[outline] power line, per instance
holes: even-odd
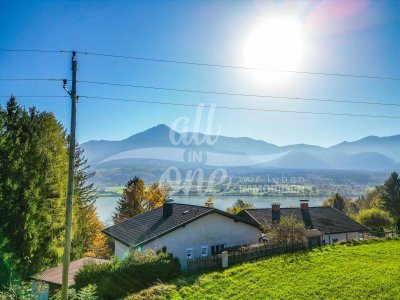
[[[142,57],[121,55],[109,54],[102,53],[90,52],[77,51],[77,53],[87,55],[108,57],[115,58],[127,59],[147,61],[178,64],[199,66],[208,67],[212,67],[233,69],[250,70],[267,71],[288,73],[303,74],[312,75],[333,76],[346,77],[357,78],[372,79],[387,80],[400,81],[400,78],[396,77],[377,76],[371,75],[352,74],[340,73],[316,72],[309,71],[289,70],[283,69],[265,68],[251,67],[228,65],[218,64],[204,63],[189,61],[172,60],[153,58]]]
[[[322,112],[305,111],[285,110],[268,109],[256,108],[238,107],[224,106],[218,106],[198,104],[191,104],[170,102],[152,101],[141,100],[121,98],[95,97],[97,96],[80,96],[80,98],[87,99],[92,99],[112,101],[131,102],[140,103],[155,104],[176,106],[193,107],[197,107],[200,105],[207,108],[213,108],[234,110],[253,111],[271,112],[284,113],[307,114],[318,115],[345,116],[350,117],[358,117],[381,118],[396,119],[400,119],[400,117],[395,116],[379,115],[357,114],[340,113]]]
[[[48,78],[0,78],[0,81],[61,81],[65,79]]]
[[[70,53],[73,51],[61,50],[51,50],[33,49],[0,49],[0,51],[5,52],[29,52],[46,53]]]
[[[197,107],[200,105],[207,108],[212,108],[233,110],[254,111],[285,113],[305,114],[320,115],[342,116],[353,117],[385,118],[392,119],[400,119],[400,117],[395,116],[381,115],[357,114],[340,113],[324,112],[304,111],[288,110],[266,109],[258,108],[238,107],[224,106],[219,106],[200,104],[192,104],[171,102],[153,101],[132,99],[120,98],[101,97],[93,96],[84,96],[79,96],[80,99],[99,100],[113,101],[124,102],[130,102],[152,104],[189,107]],[[69,98],[68,96],[54,95],[20,95],[22,96],[12,95],[18,98]],[[3,95],[2,97],[10,97],[10,95]]]
[[[69,98],[69,96],[53,95],[55,96],[49,95],[16,95],[12,94],[10,95],[0,95],[0,98],[6,97],[10,97],[12,96],[16,98]]]
[[[79,83],[82,83],[115,86],[147,89],[160,90],[191,93],[208,94],[216,95],[237,96],[245,97],[264,98],[280,99],[293,100],[303,101],[324,102],[342,103],[359,104],[374,105],[389,106],[393,106],[400,107],[400,104],[394,103],[375,102],[363,101],[342,100],[332,99],[311,98],[282,96],[253,94],[237,93],[224,92],[199,90],[183,89],[162,87],[150,86],[137,85],[117,83],[102,82],[94,81],[78,80]]]
[[[279,99],[292,100],[302,101],[323,102],[340,103],[359,104],[372,105],[389,106],[400,107],[400,104],[394,103],[376,102],[378,101],[358,101],[350,100],[328,99],[316,98],[296,97],[269,95],[238,93],[211,91],[199,90],[183,89],[162,87],[127,84],[93,81],[81,80],[76,81],[80,83],[103,85],[115,86],[136,88],[158,90],[192,93],[205,94],[246,97]],[[63,81],[63,79],[57,78],[0,78],[0,81]]]
[[[250,67],[220,64],[206,63],[196,62],[192,61],[178,60],[172,60],[166,59],[145,57],[122,55],[101,53],[97,52],[80,51],[76,51],[76,53],[86,55],[106,57],[115,58],[135,60],[148,61],[154,62],[176,64],[198,66],[205,67],[222,68],[229,69],[250,70],[267,71],[289,73],[312,75],[329,76],[346,77],[353,78],[374,79],[383,80],[400,81],[400,77],[385,76],[354,74],[345,73],[325,72],[302,71],[300,70],[288,70],[284,69],[266,68]],[[0,51],[7,52],[26,52],[49,53],[71,53],[71,50],[54,50],[32,49],[0,49]]]

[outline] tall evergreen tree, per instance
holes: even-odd
[[[332,206],[338,210],[342,212],[344,212],[345,208],[345,201],[343,197],[338,193],[336,193],[333,198]]]
[[[379,195],[383,206],[391,215],[395,221],[396,226],[398,233],[400,230],[400,179],[398,173],[392,172],[389,177],[384,183],[383,185],[378,187]]]
[[[62,236],[62,221],[63,217],[59,210],[63,205],[66,193],[66,180],[65,175],[67,154],[66,150],[65,133],[61,125],[56,120],[52,114],[46,113],[40,113],[34,108],[27,111],[19,107],[13,96],[7,104],[6,110],[0,109],[2,124],[1,132],[0,161],[1,166],[0,177],[0,213],[1,217],[0,228],[2,235],[0,244],[7,244],[5,248],[9,250],[8,256],[17,258],[18,262],[12,272],[22,277],[55,263],[57,259],[57,245]]]
[[[346,200],[338,193],[337,193],[325,200],[323,204],[326,206],[331,206],[338,210],[342,212],[345,212],[346,208]]]
[[[113,217],[113,220],[115,224],[119,223],[127,219],[144,212],[148,209],[146,201],[144,197],[145,188],[143,179],[138,178],[136,175],[133,179],[129,180],[124,189],[122,195],[117,204],[116,212]]]
[[[68,142],[64,128],[51,113],[39,112],[33,107],[27,111],[17,104],[16,100],[13,96],[7,104],[6,110],[0,107],[0,264],[0,286],[8,283],[11,277],[22,279],[31,274],[55,265],[62,254],[64,234],[65,212],[65,204],[67,191],[68,149]],[[109,251],[105,237],[99,233],[103,226],[99,220],[93,203],[96,197],[95,190],[88,182],[93,173],[89,171],[89,167],[81,149],[78,146],[76,164],[74,206],[74,223],[73,256],[77,258],[87,253],[106,255]]]
[[[111,255],[111,250],[107,239],[105,235],[101,234],[101,230],[105,228],[98,217],[94,203],[97,198],[96,190],[93,184],[88,182],[95,173],[91,170],[87,160],[84,156],[83,149],[78,145],[76,146],[75,175],[75,188],[74,205],[73,209],[74,213],[73,236],[72,243],[72,259],[80,258],[86,255],[101,257],[107,257]]]

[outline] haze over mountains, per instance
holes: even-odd
[[[326,148],[318,146],[302,144],[283,146],[278,146],[267,142],[246,137],[235,138],[222,136],[209,136],[199,133],[179,133],[174,131],[166,125],[161,124],[144,131],[133,135],[121,141],[108,141],[104,140],[87,142],[81,145],[85,150],[85,154],[94,168],[110,168],[133,167],[138,163],[157,166],[178,166],[189,167],[195,165],[203,165],[207,167],[219,166],[232,167],[269,168],[315,170],[354,170],[377,171],[390,171],[400,169],[400,135],[385,137],[370,136],[353,142],[345,142]],[[208,139],[216,143],[195,143],[194,137],[201,141]],[[183,144],[181,139],[191,141]],[[181,142],[173,144],[173,140]]]

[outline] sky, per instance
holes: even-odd
[[[293,70],[298,71],[365,75],[400,78],[400,1],[340,1],[1,1],[0,6],[0,49],[72,50],[179,61],[188,61],[212,64]],[[245,136],[280,145],[303,143],[328,146],[344,141],[352,141],[371,135],[384,136],[400,134],[400,119],[353,117],[219,109],[222,106],[280,110],[379,115],[400,117],[400,107],[307,101],[205,94],[78,83],[78,95],[191,104],[216,105],[215,113],[204,107],[202,115],[196,106],[183,107],[155,104],[88,99],[80,98],[77,108],[77,138],[80,143],[90,140],[120,140],[161,123],[171,126],[186,118],[189,131],[198,131],[236,137]],[[136,85],[233,93],[391,103],[400,103],[400,81],[221,68],[125,59],[78,54],[78,80],[108,82]],[[0,52],[0,79],[13,78],[71,78],[70,53]],[[70,102],[68,98],[18,98],[18,96],[66,96],[61,83],[56,81],[0,81],[0,105],[4,106],[11,94],[17,95],[18,102],[27,108],[34,105],[43,111],[52,111],[69,131],[70,113]],[[282,41],[280,48],[275,49],[270,40]],[[177,126],[179,132],[186,128]]]

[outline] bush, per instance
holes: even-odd
[[[372,230],[375,231],[379,232],[383,232],[385,228],[390,228],[392,225],[392,220],[388,212],[385,211],[377,208],[370,208],[372,209],[362,210],[360,213],[358,218],[359,218],[360,223],[366,226]]]
[[[48,289],[48,285],[46,283],[34,282],[36,287],[34,291],[32,288],[32,282],[26,282],[14,281],[8,286],[3,289],[0,293],[0,300],[20,299],[25,300],[36,300],[40,294]]]
[[[174,286],[162,284],[158,284],[154,286],[144,290],[137,294],[134,294],[129,296],[124,300],[162,300],[167,298],[172,292],[176,290]]]
[[[96,284],[99,296],[105,299],[114,299],[124,297],[129,293],[136,292],[145,288],[158,281],[165,281],[177,277],[180,273],[180,266],[178,258],[173,258],[171,254],[148,252],[145,255],[136,251],[131,253],[128,257],[122,260],[114,259],[110,263],[102,264],[88,264],[82,267],[75,276],[76,289],[80,289],[90,284]]]

